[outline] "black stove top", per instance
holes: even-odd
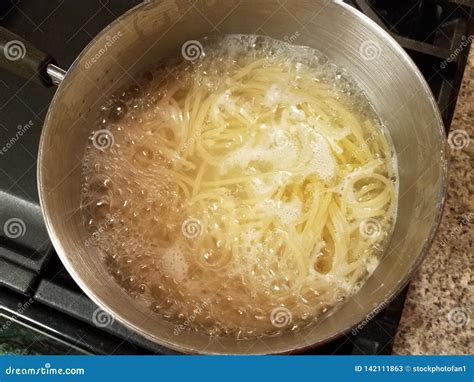
[[[98,354],[166,354],[170,351],[154,344],[115,321],[105,326],[97,322],[97,306],[83,294],[62,266],[49,240],[38,203],[36,183],[36,159],[42,123],[55,89],[45,89],[1,71],[0,76],[0,319],[26,326],[56,339],[68,347]],[[428,82],[439,104],[447,130],[451,122],[473,32],[474,0],[400,0],[396,2],[388,0],[347,0],[346,2],[365,13],[392,34],[406,50],[418,66]],[[35,1],[31,0],[3,0],[0,5],[0,24],[29,40],[41,49],[52,54],[62,66],[67,68],[88,42],[105,26],[140,0],[82,0],[80,5],[72,0]],[[312,351],[307,354],[390,354],[405,300],[406,288],[395,300],[359,331]],[[0,344],[6,340],[8,326],[0,325]]]

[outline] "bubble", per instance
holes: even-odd
[[[125,103],[121,101],[117,101],[111,106],[110,111],[108,117],[113,122],[117,122],[119,121],[126,115],[127,111],[127,107]]]
[[[157,317],[182,325],[175,335],[182,335],[186,331],[202,330],[212,336],[229,336],[240,339],[274,335],[303,326],[320,315],[323,303],[326,310],[361,283],[351,284],[331,272],[334,246],[325,230],[319,238],[302,237],[304,223],[311,215],[312,185],[333,184],[336,190],[338,158],[344,148],[337,143],[350,129],[333,114],[328,122],[323,112],[310,120],[315,111],[302,106],[304,99],[289,90],[296,89],[304,93],[305,86],[320,87],[330,96],[342,101],[346,97],[350,108],[365,110],[367,101],[357,98],[358,92],[347,73],[333,65],[312,48],[294,46],[261,36],[234,35],[190,41],[182,47],[182,56],[143,75],[105,102],[84,156],[81,200],[88,250],[98,252],[103,264],[122,289]],[[256,84],[265,84],[265,71],[277,68],[294,73],[294,80],[273,84],[249,95],[234,93],[233,77],[246,63],[263,58],[265,70],[248,73]],[[200,116],[193,109],[195,94],[186,101],[187,87],[195,82],[204,95],[214,94],[217,99],[199,126],[193,122]],[[213,199],[192,200],[199,196],[214,165],[217,169],[216,180],[245,176],[249,181],[220,187]],[[230,127],[229,118],[237,118],[239,133],[220,140],[208,140],[206,132],[213,128]],[[363,236],[368,243],[378,240],[372,222],[358,228],[359,220],[347,222],[354,236]],[[199,188],[194,181],[203,163],[195,160],[197,153],[206,150],[210,152]],[[109,325],[113,317],[98,309],[94,314],[98,325]],[[312,256],[303,265],[294,260],[299,247]],[[324,133],[328,123],[342,126],[330,140]],[[250,111],[256,104],[272,117],[267,119]],[[378,263],[375,257],[366,264],[367,272],[372,272]],[[215,152],[227,154],[212,164]],[[355,171],[360,164],[350,163],[347,172]],[[317,248],[305,248],[306,242],[315,242]],[[260,201],[253,204],[241,203],[246,199]],[[304,78],[311,65],[310,81]],[[380,223],[381,232],[387,228]],[[318,215],[311,218],[327,219]]]

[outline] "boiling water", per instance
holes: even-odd
[[[134,85],[115,95],[102,107],[101,118],[85,152],[82,203],[85,224],[92,235],[87,244],[97,247],[109,271],[126,291],[161,317],[176,323],[177,327],[240,338],[277,334],[285,330],[294,330],[314,322],[325,311],[356,291],[378,264],[377,257],[390,231],[396,207],[396,189],[395,158],[380,123],[363,94],[346,74],[330,63],[315,50],[257,36],[238,36],[206,41],[200,55],[172,61],[147,73]]]

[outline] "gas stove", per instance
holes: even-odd
[[[97,307],[78,287],[61,264],[48,237],[39,205],[36,182],[36,160],[42,124],[55,89],[46,89],[2,71],[0,75],[0,336],[0,345],[18,343],[18,333],[25,333],[30,343],[18,345],[27,353],[161,354],[170,354],[174,352],[153,343],[117,322],[110,322],[105,326],[96,321]],[[448,133],[473,33],[474,3],[470,0],[402,0],[395,2],[388,0],[347,0],[346,2],[366,14],[386,30],[403,46],[422,72],[437,100]],[[136,0],[83,0],[79,6],[71,0],[52,0],[45,2],[6,0],[0,4],[0,25],[22,36],[43,50],[52,54],[63,67],[67,68],[86,45],[100,30],[124,12],[140,2]],[[349,334],[306,354],[390,354],[403,308],[406,294],[406,289],[358,332]],[[2,229],[7,223],[16,227],[15,231]],[[23,132],[18,140],[19,131]]]

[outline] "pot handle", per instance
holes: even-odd
[[[39,50],[30,43],[17,35],[0,26],[0,67],[22,77],[48,87],[56,85],[61,81],[57,81],[50,75],[51,67],[61,70],[55,66],[55,61],[53,57]]]

